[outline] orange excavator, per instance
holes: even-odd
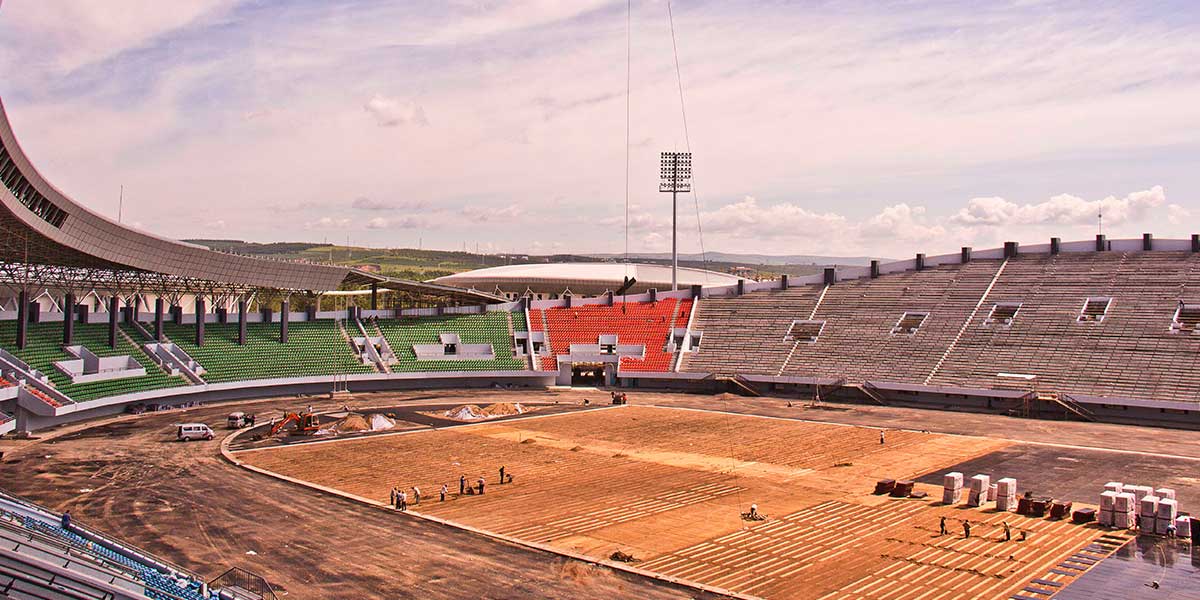
[[[320,429],[318,416],[312,412],[305,411],[297,413],[289,413],[280,421],[274,424],[271,429],[269,435],[273,436],[284,430],[290,423],[296,423],[296,433],[304,435],[311,435]]]

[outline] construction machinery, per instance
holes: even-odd
[[[318,415],[310,411],[304,411],[297,413],[289,413],[281,420],[273,425],[269,435],[273,436],[284,430],[290,424],[295,423],[296,427],[295,432],[302,435],[310,435],[316,433],[320,428]]]

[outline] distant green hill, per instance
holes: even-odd
[[[326,243],[290,242],[259,243],[237,240],[192,239],[185,242],[206,246],[219,251],[281,259],[298,259],[357,267],[378,266],[383,275],[416,280],[425,280],[486,267],[530,263],[613,262],[621,259],[622,255],[595,255],[561,254],[551,255],[483,254],[455,251],[404,249],[384,249],[340,246]],[[824,264],[846,264],[835,259],[820,263],[821,257],[803,257],[804,261],[789,262],[780,260],[793,257],[775,257],[760,255],[725,255],[710,252],[708,261],[700,261],[698,255],[680,255],[680,266],[726,272],[736,267],[750,268],[763,277],[773,277],[784,273],[795,276],[817,273]],[[639,263],[670,264],[669,255],[633,255]]]

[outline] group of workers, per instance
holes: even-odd
[[[391,489],[389,502],[396,510],[406,511],[410,505],[419,505],[421,500],[421,492],[418,486],[413,486],[411,496],[404,488],[397,486]],[[467,476],[462,473],[459,480],[459,496],[470,495],[484,495],[486,486],[486,477],[482,475],[477,479],[474,485],[468,485]],[[511,484],[514,476],[502,465],[499,470],[499,484]],[[449,493],[448,484],[443,483],[439,491],[439,502],[445,502]]]
[[[1002,541],[1012,541],[1012,528],[1006,521],[1002,521]],[[962,523],[964,539],[971,538],[972,524],[968,519],[964,519]],[[947,518],[941,515],[939,525],[939,535],[948,535],[947,524]],[[1020,541],[1024,541],[1028,539],[1028,532],[1023,530],[1020,533]]]

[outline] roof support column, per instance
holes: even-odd
[[[117,345],[117,332],[120,309],[120,298],[115,294],[109,298],[109,313],[108,344],[109,348],[115,349]]]
[[[243,346],[246,344],[247,322],[247,302],[244,298],[238,299],[238,344]]]
[[[371,283],[370,310],[378,310],[378,283]]]
[[[76,316],[76,299],[73,292],[67,292],[64,299],[63,306],[64,319],[63,324],[63,345],[73,345],[74,323]]]
[[[196,297],[195,314],[196,319],[195,326],[195,344],[198,346],[204,346],[206,305],[203,297]]]
[[[17,332],[16,345],[18,349],[25,349],[27,342],[28,298],[27,291],[23,289],[18,292],[17,307]]]
[[[288,341],[288,327],[290,312],[290,304],[289,300],[285,298],[281,303],[280,319],[279,340],[280,344],[286,344]]]
[[[154,333],[155,340],[161,344],[164,340],[164,314],[165,302],[163,298],[157,297],[155,303],[155,310]]]

